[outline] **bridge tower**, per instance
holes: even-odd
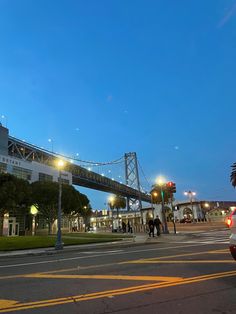
[[[140,185],[138,169],[137,156],[135,152],[131,152],[129,153],[125,153],[125,176],[126,184],[131,187],[138,190],[141,194],[140,189]],[[141,197],[139,195],[139,199],[135,199],[130,197],[127,197],[127,210],[139,211],[143,208],[142,207]]]

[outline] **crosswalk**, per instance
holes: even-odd
[[[197,233],[193,235],[192,239],[186,240],[187,241],[182,241],[182,243],[192,243],[211,244],[228,244],[229,242],[230,233],[229,230],[222,230],[218,231],[213,231],[203,232]]]

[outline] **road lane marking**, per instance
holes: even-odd
[[[235,261],[233,260],[171,260],[173,261],[167,260],[142,260],[138,261],[131,262],[129,263],[138,264],[186,264],[191,263],[195,264],[200,263],[200,264],[209,263],[224,263],[235,264]]]
[[[37,265],[42,264],[55,263],[73,260],[87,259],[91,258],[100,257],[105,257],[104,253],[102,254],[98,254],[87,256],[79,256],[73,257],[50,260],[33,262],[4,265],[0,265],[0,268],[7,268],[27,266]],[[185,248],[192,247],[206,246],[206,244],[192,244],[188,245],[185,245],[183,248],[183,245],[179,246],[161,247],[156,247],[152,249],[138,250],[132,250],[121,252],[109,253],[105,255],[107,256],[120,255],[124,255],[128,254],[145,252],[156,251],[160,251],[172,249],[176,249],[181,248],[181,249]]]
[[[10,300],[0,299],[0,310],[5,309],[3,308],[8,308],[15,305],[19,303],[19,302],[14,300]]]
[[[37,273],[35,274],[31,274],[23,276],[25,278],[32,278],[61,279],[100,279],[119,280],[140,281],[160,281],[171,282],[179,280],[183,280],[183,277],[153,276],[140,276],[120,275],[63,275],[45,274]]]
[[[210,251],[209,254],[228,254],[229,253],[229,249],[221,249],[223,250],[218,250]]]
[[[117,265],[128,264],[134,264],[138,263],[138,264],[142,263],[153,260],[155,261],[154,264],[158,260],[180,257],[190,256],[206,254],[222,254],[227,253],[228,255],[228,250],[224,249],[222,250],[216,250],[206,251],[191,253],[187,253],[174,255],[157,257],[153,258],[145,259],[141,259],[122,262],[110,263],[102,264],[98,265],[82,266],[70,268],[55,270],[54,271],[40,272],[43,274],[48,274],[59,273],[63,272],[76,271],[90,269],[100,268]],[[20,278],[26,274],[21,274],[23,275],[18,275],[0,276],[0,280],[18,278]],[[232,263],[235,261],[227,260],[224,262]],[[8,265],[5,266],[8,267]]]
[[[101,253],[105,254],[110,253],[122,252],[125,250],[111,250],[107,251],[89,251],[79,252],[82,254],[101,254]]]
[[[122,262],[118,263],[121,264],[128,264],[139,263],[141,261],[147,261],[158,260],[180,257],[193,256],[207,254],[211,253],[212,254],[217,254],[218,249],[213,251],[211,250],[209,251],[196,252],[190,253],[177,254],[175,255],[165,256],[150,258],[134,260]],[[219,251],[221,251],[220,249]]]
[[[133,293],[162,288],[178,286],[180,285],[196,283],[225,277],[236,276],[236,271],[230,271],[228,272],[224,272],[188,278],[174,282],[165,282],[135,286],[113,290],[110,290],[93,293],[87,294],[77,295],[68,297],[53,299],[31,302],[25,303],[21,303],[13,304],[8,307],[0,308],[0,313],[4,313],[24,310],[52,306],[65,304],[84,301],[97,299],[102,298],[128,294]],[[9,302],[13,302],[13,300],[9,300]]]

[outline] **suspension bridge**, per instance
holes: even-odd
[[[140,210],[142,207],[142,201],[145,202],[151,203],[151,198],[150,194],[144,191],[141,186],[139,176],[139,170],[143,168],[138,167],[138,160],[135,152],[125,153],[124,156],[116,160],[109,162],[99,162],[87,161],[53,152],[39,147],[9,135],[8,129],[0,125],[0,153],[4,153],[7,156],[30,162],[34,161],[55,168],[55,159],[62,158],[67,161],[64,170],[72,174],[72,184],[75,185],[110,193],[118,194],[127,198],[127,210]],[[124,165],[125,181],[123,184],[120,180],[115,180],[114,178],[110,178],[103,173],[97,173],[91,169],[108,166],[112,166],[113,165]]]

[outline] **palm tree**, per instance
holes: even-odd
[[[235,189],[236,185],[236,162],[231,166],[232,168],[232,170],[230,178],[232,185]]]

